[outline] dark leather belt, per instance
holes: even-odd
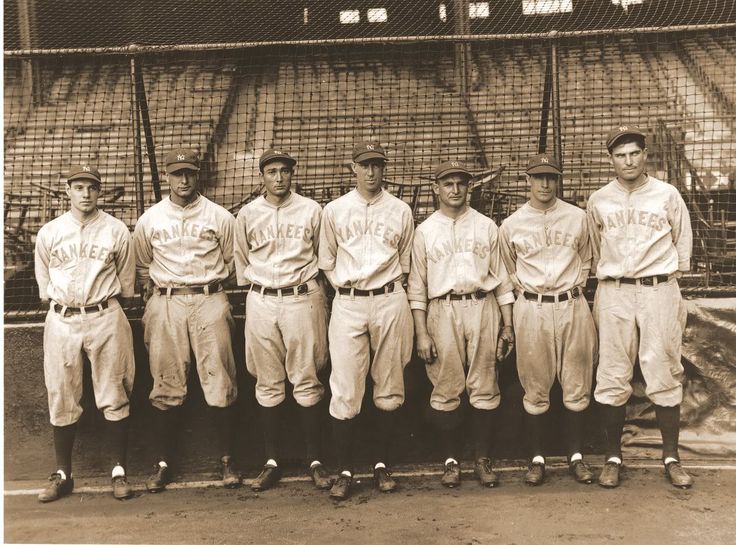
[[[371,290],[364,290],[353,288],[338,287],[337,292],[342,295],[368,296],[373,295],[380,295],[388,293],[393,293],[396,289],[396,282],[391,282],[379,288]]]
[[[614,281],[618,280],[620,283],[629,284],[640,284],[650,286],[654,285],[656,279],[656,283],[663,283],[667,282],[671,278],[667,275],[655,275],[651,276],[637,278],[630,278],[608,279]]]
[[[214,282],[205,286],[194,286],[170,287],[156,286],[155,289],[161,295],[176,295],[199,294],[212,294],[220,291],[222,287],[220,282]]]
[[[307,282],[296,286],[281,288],[270,288],[255,284],[251,284],[250,291],[253,291],[262,295],[279,296],[284,296],[303,295],[308,293],[309,289]]]
[[[97,305],[93,305],[82,307],[66,307],[64,315],[67,313],[72,314],[85,314],[98,312],[107,309],[109,306],[109,300],[105,300]],[[52,309],[57,313],[61,314],[64,309],[64,306],[54,302]]]
[[[571,298],[576,299],[582,295],[582,289],[576,286],[571,290],[561,293],[557,296],[551,295],[541,295],[541,302],[547,303],[562,302],[566,301]],[[534,293],[532,292],[524,291],[523,294],[526,299],[532,301],[539,301],[539,294]]]
[[[457,301],[462,300],[483,299],[490,293],[484,290],[478,290],[471,293],[463,294],[449,293],[445,295],[438,297],[437,299]]]

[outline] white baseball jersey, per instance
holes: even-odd
[[[234,273],[233,242],[235,219],[227,210],[200,194],[195,201],[184,207],[176,205],[167,197],[146,211],[139,219],[135,227],[133,237],[138,277],[144,283],[150,278],[156,286],[174,287],[207,285],[217,281],[224,281]]]
[[[505,220],[500,227],[501,255],[508,271],[517,287],[526,291],[545,294],[553,294],[570,290],[576,286],[584,286],[589,274],[592,258],[585,212],[578,207],[557,199],[554,205],[546,210],[540,210],[527,203],[520,208]]]
[[[319,248],[319,268],[328,271],[333,271],[332,276],[336,287],[351,287],[364,290],[377,289],[409,273],[412,240],[414,230],[411,210],[406,203],[383,190],[371,201],[366,201],[356,189],[327,204],[323,210]]]
[[[35,248],[35,272],[41,299],[50,300],[69,307],[81,307],[97,304],[118,295],[128,298],[134,296],[135,265],[128,228],[123,222],[100,210],[93,218],[83,223],[68,212],[46,224],[38,231]]]
[[[499,305],[513,303],[513,285],[501,260],[498,241],[498,228],[492,220],[470,207],[462,216],[454,220],[437,210],[417,228],[413,244],[412,265],[408,286],[408,296],[411,309],[426,310],[428,301],[450,293],[465,294],[481,290],[494,293]]]
[[[636,278],[657,275],[668,275],[678,271],[689,271],[692,246],[692,231],[689,214],[684,201],[675,187],[648,175],[646,183],[630,192],[615,179],[591,195],[587,208],[593,254],[593,270],[599,279]]]
[[[279,206],[273,205],[262,196],[249,203],[240,210],[237,216],[234,255],[237,279],[239,286],[254,283],[271,288],[280,288],[298,285],[314,278],[318,272],[317,248],[319,239],[321,208],[317,202],[292,192],[287,201]]]

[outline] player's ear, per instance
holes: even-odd
[[[439,195],[439,186],[437,182],[435,181],[433,182],[432,183],[432,190],[435,195]]]
[[[68,182],[67,182],[65,191],[66,191],[67,196],[70,197],[71,193],[71,184]]]
[[[357,175],[357,169],[356,171],[357,166],[355,162],[352,162],[351,165],[351,169],[353,173]]]

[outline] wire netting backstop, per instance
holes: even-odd
[[[150,12],[139,2],[126,12],[126,2],[77,2],[77,11],[85,10],[87,30],[59,31],[76,13],[64,3],[18,0],[5,3],[4,261],[6,319],[35,317],[40,309],[33,271],[33,247],[39,226],[67,210],[64,175],[71,162],[97,163],[104,179],[100,207],[133,227],[141,213],[168,192],[161,158],[169,148],[183,144],[198,149],[203,163],[202,192],[234,213],[260,192],[257,163],[260,153],[273,145],[297,157],[296,190],[324,204],[351,188],[350,151],[356,140],[379,140],[388,150],[387,188],[408,202],[419,222],[435,209],[430,186],[432,168],[442,159],[466,160],[477,173],[470,203],[500,223],[529,196],[523,174],[528,156],[543,149],[557,154],[564,164],[564,198],[584,208],[591,193],[614,177],[604,145],[606,133],[619,124],[635,124],[648,130],[649,173],[679,187],[690,209],[695,236],[693,267],[682,283],[690,293],[736,293],[736,8],[733,3],[629,0],[595,1],[437,2],[283,2],[276,6],[246,2],[220,2],[216,11],[197,1],[177,11],[173,2],[157,2]]]

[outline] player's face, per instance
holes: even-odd
[[[181,202],[192,202],[196,196],[198,188],[198,171],[190,169],[180,169],[168,173],[168,182],[170,186],[170,190],[175,199]]]
[[[385,161],[378,159],[370,159],[357,163],[353,163],[353,170],[357,178],[357,188],[359,192],[370,195],[376,195],[381,191],[382,187],[383,175],[385,167]]]
[[[558,181],[558,176],[551,173],[541,173],[537,174],[531,174],[527,176],[530,184],[532,205],[538,208],[542,208],[552,204],[556,198],[556,194]]]
[[[97,203],[100,193],[100,186],[97,182],[90,180],[75,180],[67,185],[67,194],[70,199],[71,208],[83,216],[93,213],[97,207]]]
[[[276,160],[266,164],[261,175],[266,190],[269,195],[278,198],[286,197],[290,191],[293,170],[291,166],[285,162]]]
[[[460,173],[455,173],[443,177],[434,183],[434,193],[438,196],[441,206],[453,209],[460,209],[466,206],[467,198],[469,187],[469,181],[468,177]]]
[[[629,142],[613,148],[610,155],[613,166],[617,176],[621,181],[626,182],[633,183],[639,180],[643,175],[646,169],[647,149],[642,149],[636,142]]]

